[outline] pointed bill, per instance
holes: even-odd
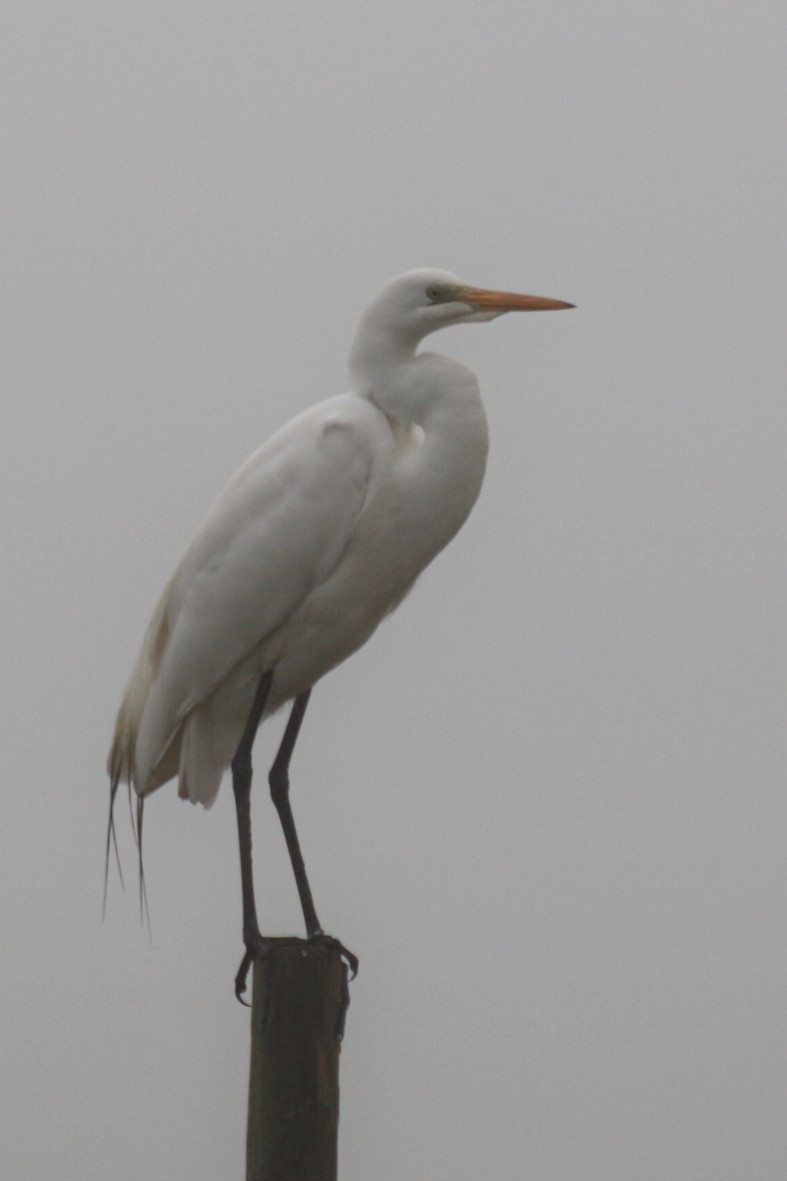
[[[461,299],[477,310],[501,313],[516,311],[561,310],[575,308],[574,304],[550,298],[532,295],[520,294],[468,287],[462,290]]]

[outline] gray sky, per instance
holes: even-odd
[[[164,788],[146,812],[153,945],[113,878],[106,924],[100,918],[106,751],[118,701],[153,604],[177,557],[225,480],[254,447],[301,407],[345,388],[345,353],[363,305],[392,274],[416,265],[443,265],[475,283],[571,299],[579,311],[452,329],[432,341],[479,373],[493,433],[488,481],[469,524],[365,649],[317,687],[293,768],[293,800],[321,919],[361,956],[342,1060],[341,1178],[537,1178],[541,1181],[781,1181],[787,1167],[785,1100],[787,869],[785,578],[785,29],[783,3],[766,3],[415,3],[58,3],[33,0],[6,10],[0,48],[6,119],[0,227],[5,295],[2,458],[4,811],[0,842],[3,1172],[17,1181],[242,1177],[249,1020],[231,994],[242,948],[233,807],[226,784],[212,813],[190,808]],[[299,911],[275,815],[261,784],[255,796],[259,906],[268,932],[299,930]],[[282,720],[263,733],[258,767],[272,756]],[[121,846],[133,877],[131,834],[121,812]]]

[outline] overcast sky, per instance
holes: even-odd
[[[26,0],[6,8],[0,45],[5,130],[2,174],[3,410],[0,519],[4,560],[2,781],[2,1173],[16,1181],[243,1177],[249,1019],[231,992],[240,952],[240,897],[232,794],[226,784],[211,813],[180,803],[170,785],[150,800],[146,821],[152,944],[113,874],[106,922],[101,923],[106,754],[117,705],[155,599],[189,537],[235,467],[291,414],[346,387],[345,353],[364,305],[391,275],[417,265],[445,266],[473,283],[571,299],[578,311],[454,328],[429,341],[479,373],[493,438],[487,482],[469,524],[365,649],[317,687],[293,766],[293,802],[322,922],[361,956],[342,1057],[341,1180],[780,1181],[786,1175],[787,907],[785,412],[787,38],[783,3],[402,0],[394,4]],[[281,836],[263,781],[254,796],[259,908],[267,932],[300,931],[300,915]],[[283,720],[273,719],[261,735],[258,767],[272,758]],[[122,809],[119,843],[133,879],[133,841]]]

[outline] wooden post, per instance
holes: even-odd
[[[246,1181],[336,1181],[339,1104],[339,1055],[347,993],[347,968],[338,951],[332,947],[284,938],[254,968]]]

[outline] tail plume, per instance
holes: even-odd
[[[121,778],[121,768],[113,769],[110,780],[109,808],[106,834],[102,913],[102,918],[106,918],[109,869],[110,860],[113,852],[121,887],[125,892],[125,885],[119,851],[114,813],[115,805]],[[132,787],[128,784],[128,799],[132,831],[138,855],[138,867],[140,922],[146,926],[152,938],[152,933],[143,859],[143,834],[144,798],[138,796],[135,808],[132,798]]]

